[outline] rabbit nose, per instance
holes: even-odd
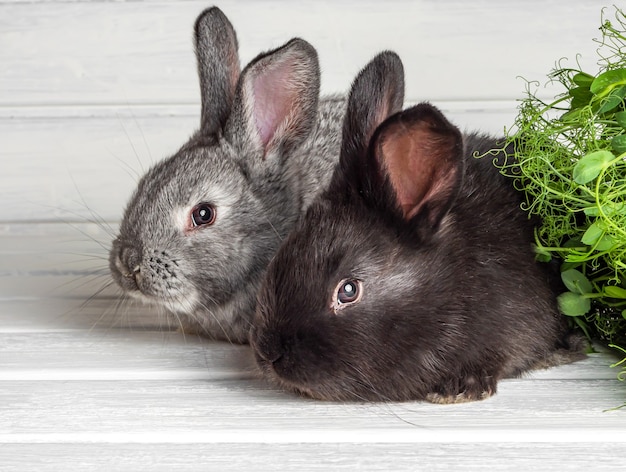
[[[273,366],[277,363],[283,358],[284,354],[284,353],[276,351],[271,351],[273,352],[266,352],[262,353],[261,357],[267,362]]]
[[[274,335],[267,335],[256,339],[255,345],[257,354],[260,358],[268,363],[273,365],[281,359],[285,355],[285,350],[280,339]]]
[[[114,260],[115,267],[119,272],[125,281],[123,285],[127,285],[127,289],[138,289],[137,280],[140,273],[141,255],[140,251],[138,249],[131,246],[122,246]]]
[[[140,251],[136,248],[132,246],[126,246],[121,249],[119,259],[121,263],[126,270],[123,272],[124,276],[127,276],[138,273],[141,261],[141,255]]]

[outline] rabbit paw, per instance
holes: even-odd
[[[452,382],[451,384],[439,386],[435,391],[428,393],[425,398],[429,402],[439,404],[463,403],[487,399],[496,393],[496,382],[492,376],[487,376],[479,377],[471,375],[458,382]]]

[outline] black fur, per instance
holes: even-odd
[[[435,402],[455,402],[482,399],[494,394],[500,378],[519,375],[528,370],[583,358],[581,338],[570,334],[548,282],[547,269],[534,261],[532,223],[520,208],[521,196],[493,164],[494,157],[473,158],[498,146],[492,138],[475,134],[463,136],[435,107],[425,103],[392,116],[375,130],[378,108],[393,87],[400,89],[401,79],[371,83],[372,73],[361,73],[353,85],[344,128],[341,162],[328,189],[312,204],[300,225],[292,232],[270,264],[260,292],[251,339],[259,365],[268,378],[282,386],[316,398],[331,400],[400,400],[423,399]],[[338,311],[333,309],[333,296],[343,278],[360,280],[363,292],[360,301]],[[411,185],[399,184],[405,174],[403,167],[396,171],[391,157],[403,161],[418,148],[421,160]],[[384,54],[385,62],[378,57],[364,69],[390,68],[384,63],[398,58]],[[354,101],[367,99],[366,106],[352,107]],[[353,142],[373,136],[370,142]]]

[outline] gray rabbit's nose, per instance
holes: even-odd
[[[125,246],[121,248],[118,260],[119,260],[121,267],[125,269],[124,271],[120,270],[125,277],[133,277],[140,272],[140,268],[142,257],[140,250],[133,246]]]
[[[127,290],[138,290],[138,278],[140,274],[140,269],[142,258],[140,250],[132,246],[122,245],[118,249],[116,256],[112,261],[116,269],[121,276],[120,284]]]

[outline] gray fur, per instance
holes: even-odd
[[[338,156],[341,124],[346,102],[337,96],[319,100],[319,67],[316,51],[302,39],[295,39],[278,49],[258,56],[239,74],[236,34],[221,10],[214,7],[200,14],[195,27],[197,56],[201,88],[202,108],[200,128],[175,155],[157,164],[142,177],[126,209],[119,235],[113,242],[110,254],[110,267],[113,278],[125,293],[165,307],[179,319],[183,328],[213,338],[245,343],[254,309],[256,292],[265,269],[276,249],[321,188],[327,185]],[[216,209],[216,222],[210,226],[192,227],[190,213],[194,206],[203,202],[211,203]]]

